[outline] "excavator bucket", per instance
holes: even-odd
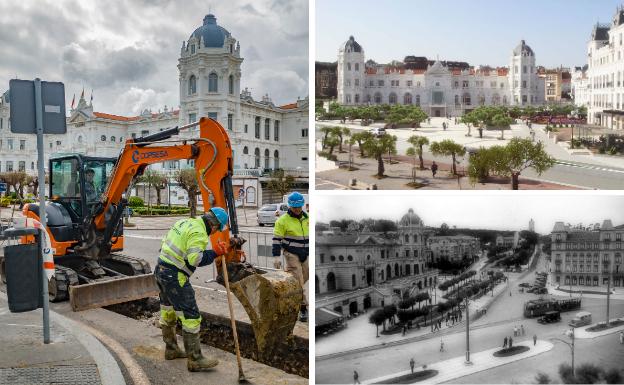
[[[109,279],[73,286],[69,288],[70,298],[70,303],[73,311],[78,311],[101,307],[130,301],[158,295],[159,291],[153,274],[141,274],[141,275],[122,277],[114,279]]]
[[[302,301],[303,292],[298,282],[291,274],[281,271],[265,271],[256,269],[256,273],[247,276],[237,281],[229,283],[232,291],[244,307],[250,318],[255,336],[259,354],[270,354],[273,348],[289,341],[298,316],[299,308]]]

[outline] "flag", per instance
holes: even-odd
[[[90,104],[92,104],[93,98],[93,88],[92,90],[90,100]]]
[[[73,98],[71,104],[71,109],[74,109],[75,99],[75,95],[74,93]]]

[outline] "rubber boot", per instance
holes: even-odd
[[[199,333],[189,333],[184,330],[183,335],[185,349],[187,353],[187,369],[192,372],[208,371],[218,365],[218,360],[204,357],[201,352]]]
[[[186,358],[187,356],[185,352],[181,350],[177,343],[176,326],[161,325],[163,340],[166,344],[165,355],[165,360],[171,360],[179,358]]]
[[[302,322],[307,322],[308,320],[308,313],[306,305],[302,305],[299,314],[299,320]]]

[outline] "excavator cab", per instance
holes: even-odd
[[[70,216],[73,223],[81,223],[91,215],[105,188],[116,162],[116,158],[89,157],[78,154],[74,154],[50,159],[50,201],[57,203],[65,208]]]

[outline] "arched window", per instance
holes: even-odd
[[[502,101],[503,105],[507,105],[508,104],[507,97],[506,95],[503,95],[503,97]]]
[[[352,255],[348,255],[347,257],[348,261],[353,261],[353,256]]]
[[[386,270],[386,279],[390,280],[389,279],[391,278],[391,269],[390,265],[387,265]]]
[[[370,103],[371,101],[371,96],[372,95],[368,94],[366,96],[366,103]]]
[[[234,93],[234,79],[233,75],[230,75],[228,81],[229,86],[228,89],[230,95],[233,95]]]
[[[420,106],[421,102],[420,94],[419,96],[418,93],[415,97],[415,104],[416,106]]]
[[[122,142],[123,141],[123,137],[120,137],[119,140],[119,142]]]
[[[279,169],[279,152],[280,151],[276,150],[274,152],[274,169]]]
[[[115,136],[111,136],[110,139],[111,142],[115,142],[116,140]]]
[[[254,150],[255,160],[255,168],[260,168],[260,150],[261,149],[257,148]]]
[[[266,140],[270,140],[270,119],[268,118],[265,119],[264,135],[264,139]]]
[[[404,93],[403,104],[408,105],[412,104],[412,95],[410,93],[406,93],[405,95]]]
[[[355,274],[352,274],[352,287],[355,288],[356,286],[356,278]]]
[[[398,277],[400,274],[399,270],[399,266],[397,262],[395,265],[395,277]]]
[[[333,272],[330,272],[327,276],[327,290],[330,291],[335,291],[336,289],[336,280],[335,276]]]
[[[411,276],[410,265],[406,265],[405,268],[405,274],[409,276],[410,274]]]
[[[468,93],[464,93],[462,99],[463,97],[463,104],[469,106],[471,105],[471,95]]]
[[[188,88],[188,94],[191,95],[192,95],[196,93],[197,85],[197,80],[195,76],[196,75],[191,75],[189,79]]]
[[[382,96],[380,92],[376,92],[374,96],[374,100],[375,104],[381,104],[382,102]]]
[[[360,96],[359,94],[355,94],[354,100],[355,104],[359,104],[360,102]]]
[[[270,160],[270,153],[269,149],[265,149],[264,155],[265,157],[264,163],[264,167],[265,169],[269,169],[270,168],[269,164]]]
[[[415,275],[419,274],[419,266],[418,264],[414,264],[414,274],[417,274]]]
[[[390,93],[389,98],[389,104],[396,104],[397,102],[397,97],[395,93]]]
[[[105,135],[101,135],[101,141],[105,142],[106,140],[106,136]]]
[[[455,103],[455,106],[460,106],[460,102],[459,95],[455,95],[454,99]]]
[[[320,294],[320,285],[319,281],[318,276],[315,275],[315,292],[316,294]]]
[[[210,73],[208,78],[209,82],[208,87],[208,92],[218,92],[218,76],[216,73],[212,72],[213,73]]]
[[[243,150],[243,154],[248,155],[249,151],[247,146],[245,146]]]

